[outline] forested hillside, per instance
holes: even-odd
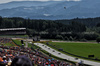
[[[79,19],[79,18],[68,20],[40,20],[26,19],[17,17],[9,18],[4,18],[0,17],[0,29],[5,28],[19,28],[23,27],[27,28],[27,34],[30,36],[34,36],[36,34],[40,35],[42,38],[54,39],[58,39],[71,40],[82,40],[80,39],[84,40],[82,39],[89,40],[94,40],[98,37],[100,33],[100,28],[99,30],[100,24],[100,18],[98,17],[99,18],[95,18]]]
[[[79,22],[82,23],[88,27],[93,27],[97,25],[99,22],[100,24],[100,17],[96,17],[98,18],[83,18],[85,19],[81,18],[77,18],[68,20],[67,19],[65,20],[56,20],[56,22],[59,22],[64,24],[68,24],[73,21],[75,22]]]
[[[74,0],[68,1],[70,0],[66,1],[68,0],[58,1],[41,1],[43,2],[39,1],[30,1],[26,0],[28,1],[17,1],[1,4],[0,5],[0,16],[5,17],[21,17],[25,18],[38,19],[47,19],[51,20],[66,19],[72,19],[77,17],[82,18],[88,18],[99,17],[100,15],[100,0],[87,0],[75,1],[77,0],[73,1]]]

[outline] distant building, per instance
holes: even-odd
[[[26,28],[8,28],[4,29],[0,29],[0,35],[25,35],[26,33]]]

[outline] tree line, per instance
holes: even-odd
[[[79,18],[68,20],[40,20],[42,19],[38,20],[34,19],[28,19],[30,18],[26,19],[18,17],[7,18],[6,16],[6,18],[0,17],[0,29],[5,28],[20,28],[24,27],[22,28],[27,28],[27,33],[29,36],[33,36],[38,35],[42,37],[40,38],[51,39],[59,39],[63,40],[61,39],[66,40],[94,40],[99,36],[100,32],[99,28],[100,26],[100,21],[99,23],[100,18],[93,18],[89,19],[91,18],[85,19],[79,19]],[[98,22],[93,22],[96,21]],[[89,33],[92,32],[94,33]],[[95,21],[92,21],[93,20]]]

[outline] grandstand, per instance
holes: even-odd
[[[26,28],[8,28],[4,29],[0,29],[0,35],[25,35],[26,33]]]

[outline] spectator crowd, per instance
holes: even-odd
[[[40,52],[39,49],[34,49],[33,47],[33,49],[26,47],[22,48],[22,47],[15,46],[15,47],[6,46],[0,45],[0,66],[72,66],[74,65],[68,62],[57,60],[50,57]]]

